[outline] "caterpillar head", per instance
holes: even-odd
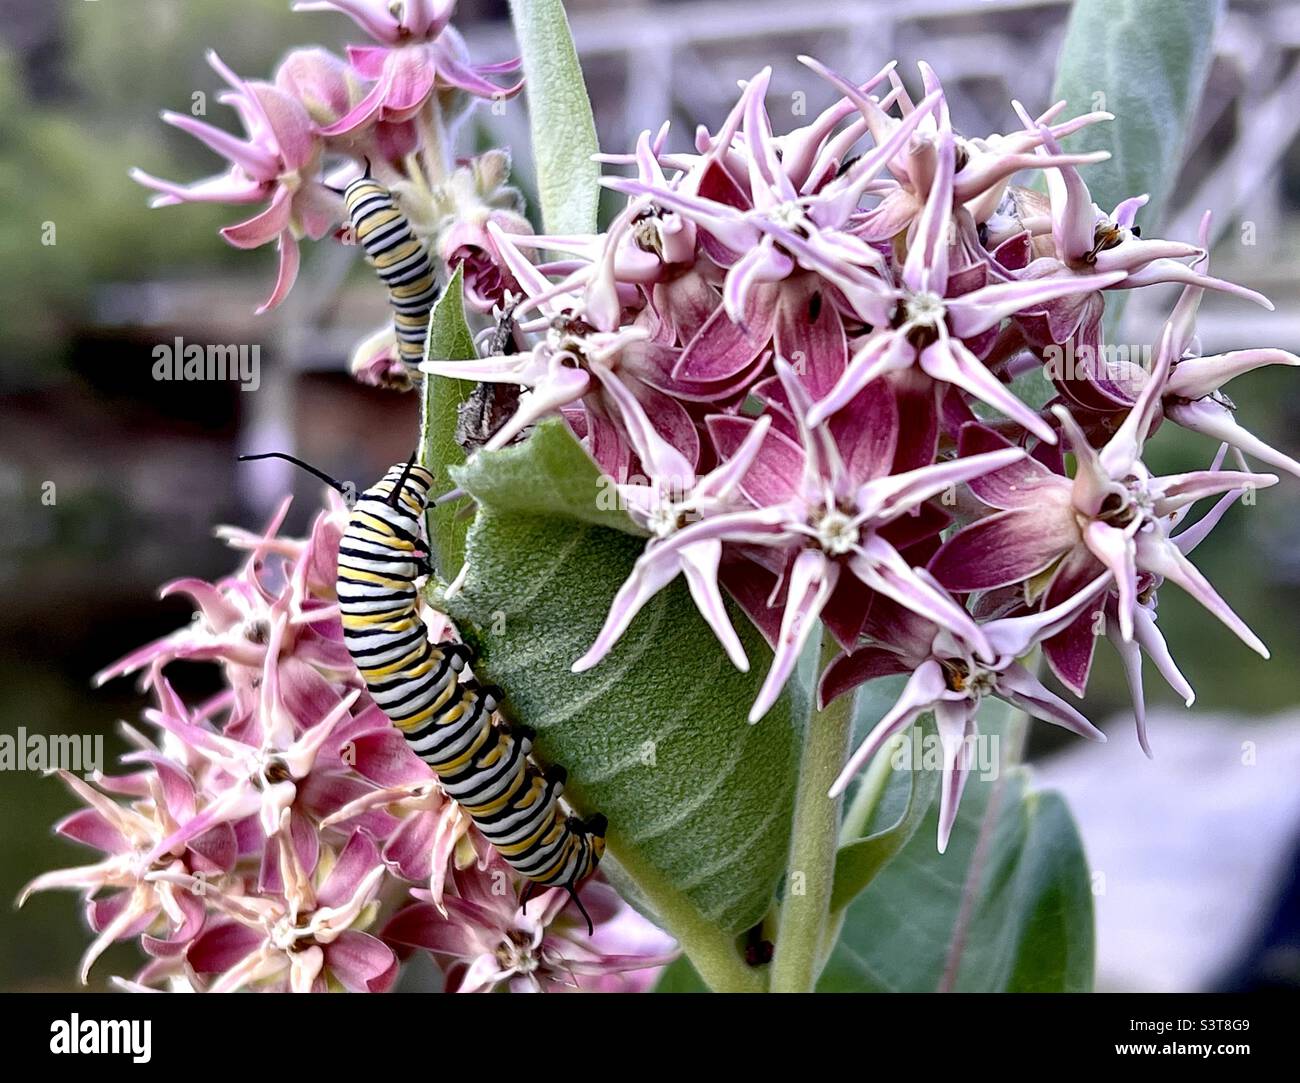
[[[608,825],[607,818],[598,812],[583,822],[583,829],[590,841],[594,862],[599,862],[606,850],[606,843],[605,836]]]

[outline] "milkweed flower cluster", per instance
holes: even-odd
[[[458,266],[470,313],[494,325],[485,357],[428,359],[422,373],[512,388],[474,449],[506,447],[544,418],[562,418],[614,488],[646,544],[575,672],[600,667],[648,601],[680,576],[723,652],[742,671],[752,663],[734,623],[743,613],[773,649],[748,717],[758,724],[777,702],[817,628],[832,648],[816,683],[820,708],[882,676],[907,675],[898,700],[849,758],[828,796],[837,796],[893,735],[932,714],[944,749],[937,845],[946,847],[972,760],[978,708],[990,696],[1092,740],[1103,734],[1024,663],[1036,648],[1071,695],[1084,697],[1097,637],[1111,641],[1129,678],[1140,744],[1150,754],[1141,677],[1145,658],[1190,706],[1194,694],[1158,631],[1159,596],[1167,581],[1190,594],[1251,650],[1268,651],[1191,562],[1191,553],[1243,494],[1278,483],[1247,460],[1300,476],[1300,464],[1239,426],[1222,385],[1257,368],[1300,358],[1268,347],[1201,356],[1195,312],[1207,289],[1271,308],[1261,295],[1208,274],[1208,218],[1195,242],[1142,235],[1140,193],[1107,210],[1093,203],[1084,172],[1107,155],[1067,151],[1071,134],[1114,118],[1099,111],[1068,119],[1063,102],[1034,117],[1017,103],[1012,130],[976,138],[954,130],[944,86],[924,63],[914,98],[891,63],[861,84],[801,57],[831,91],[832,104],[808,123],[778,135],[765,105],[772,71],[757,72],[716,130],[701,127],[689,152],[670,148],[668,125],[603,158],[622,205],[602,233],[536,236],[523,215],[504,149],[453,160],[451,132],[471,101],[514,96],[516,61],[476,66],[450,23],[455,0],[318,0],[294,9],[345,13],[371,40],[340,57],[319,48],[292,51],[268,81],[243,79],[210,53],[243,137],[178,113],[163,116],[227,160],[224,173],[188,186],[135,172],[160,206],[201,200],[258,208],[221,232],[237,248],[277,244],[280,271],[263,311],[282,303],[297,278],[302,238],[349,240],[339,188],[367,172],[386,189],[446,280]],[[188,578],[164,587],[194,600],[194,622],[110,666],[101,681],[136,673],[153,700],[118,776],[62,779],[86,805],[57,830],[103,855],[88,865],[42,874],[24,891],[79,890],[94,934],[81,977],[112,942],[136,939],[149,960],[126,988],[387,990],[411,951],[429,952],[450,990],[646,989],[674,945],[596,877],[580,888],[594,935],[560,888],[519,906],[519,876],[490,848],[370,696],[344,644],[335,583],[345,508],[335,501],[302,540],[280,535],[286,503],[263,532],[224,531],[245,564],[215,584]],[[1164,283],[1183,287],[1144,364],[1116,360],[1101,339],[1107,301],[1120,292]],[[1166,421],[1207,437],[1207,469],[1159,476],[1144,464],[1146,446]],[[364,383],[411,386],[389,325],[357,346],[351,370]],[[176,660],[220,665],[225,688],[204,702],[186,702],[168,675]],[[424,618],[435,640],[456,632],[432,610]]]
[[[227,85],[218,100],[233,110],[244,130],[243,139],[193,116],[164,111],[163,121],[197,138],[229,164],[226,172],[186,186],[134,169],[133,179],[154,191],[153,207],[205,201],[260,206],[254,216],[220,231],[230,245],[252,249],[275,242],[279,257],[278,277],[259,313],[281,305],[298,278],[301,239],[320,240],[332,234],[346,240],[344,207],[339,186],[367,170],[392,190],[411,220],[417,237],[443,258],[448,269],[465,263],[470,302],[488,312],[512,283],[495,273],[494,244],[484,229],[489,222],[507,233],[529,232],[518,191],[505,184],[510,159],[498,149],[458,165],[451,154],[454,126],[472,100],[511,98],[522,86],[494,82],[518,69],[518,60],[478,66],[470,61],[464,41],[450,23],[455,0],[390,3],[385,0],[295,3],[294,10],[346,13],[374,42],[348,47],[346,59],[319,47],[290,51],[268,81],[241,78],[212,51],[207,60]],[[391,326],[364,340],[353,357],[353,370],[364,382],[409,388],[410,378],[398,358]]]
[[[545,891],[520,910],[521,880],[489,846],[370,697],[345,647],[335,587],[339,541],[347,518],[341,501],[319,515],[307,540],[279,535],[287,501],[262,534],[223,530],[228,542],[247,556],[239,572],[214,583],[185,578],[161,591],[189,596],[197,607],[193,622],[102,671],[99,682],[138,672],[153,699],[140,726],[123,729],[133,749],[122,758],[124,773],[87,781],[62,771],[59,776],[86,806],[58,823],[57,832],[102,854],[90,864],[41,874],[22,893],[62,888],[81,892],[94,938],[82,961],[81,979],[111,943],[136,939],[149,961],[125,987],[206,990],[385,991],[395,984],[401,958],[418,948],[433,953],[449,990],[538,989],[642,990],[673,955],[671,940],[629,909],[604,883],[592,881],[579,890],[597,928],[593,937],[562,889]],[[170,683],[167,667],[179,660],[220,665],[225,688],[197,705],[186,702]],[[452,630],[431,612],[430,633],[446,639]]]
[[[668,129],[642,133],[632,153],[604,157],[627,170],[603,180],[627,202],[601,235],[511,236],[489,224],[502,269],[518,286],[514,351],[472,362],[430,360],[422,368],[438,376],[521,385],[520,407],[488,445],[503,446],[546,415],[566,417],[647,536],[645,550],[614,600],[603,631],[573,669],[597,667],[646,601],[680,575],[734,665],[749,666],[724,598],[729,595],[764,634],[775,652],[748,719],[757,723],[777,700],[814,628],[824,624],[840,650],[818,678],[821,705],[881,675],[910,674],[901,697],[851,759],[831,792],[836,795],[890,736],[932,711],[945,751],[938,846],[945,847],[969,765],[977,706],[990,695],[1093,740],[1103,735],[1018,660],[1037,646],[1066,688],[1084,695],[1096,636],[1103,630],[1117,647],[1131,682],[1140,740],[1147,749],[1141,681],[1142,653],[1190,704],[1193,694],[1157,630],[1158,593],[1166,580],[1187,591],[1253,650],[1268,653],[1187,556],[1238,496],[1279,480],[1248,468],[1243,453],[1298,475],[1300,466],[1237,425],[1221,385],[1253,368],[1300,359],[1272,348],[1198,357],[1193,317],[1206,289],[1270,307],[1262,296],[1206,273],[1207,244],[1143,237],[1137,220],[1147,197],[1135,194],[1110,212],[1095,206],[1080,169],[1108,155],[1066,153],[1060,141],[1111,116],[1100,112],[1063,120],[1064,102],[1033,118],[1016,103],[1021,128],[976,139],[953,130],[946,93],[931,68],[921,65],[922,97],[914,101],[891,64],[861,85],[802,58],[834,90],[836,102],[805,126],[777,135],[764,104],[771,70],[755,74],[718,130],[699,129],[691,154],[668,150]],[[1107,297],[1160,282],[1184,286],[1147,366],[1114,361],[1100,340]],[[1142,462],[1146,442],[1166,419],[1223,443],[1208,470],[1157,477]],[[1215,507],[1190,527],[1179,526],[1196,503],[1217,496]],[[1011,182],[1024,173],[1042,176],[1047,193]],[[1036,378],[1052,390],[1036,401],[1021,391]],[[540,251],[562,254],[556,263],[535,262]],[[1228,449],[1241,469],[1222,468]]]

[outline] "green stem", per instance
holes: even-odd
[[[735,939],[721,932],[714,923],[705,919],[694,905],[650,864],[641,860],[634,849],[623,844],[616,831],[610,830],[609,853],[625,873],[635,881],[637,888],[678,943],[702,980],[715,992],[761,992],[765,990],[762,971],[748,966],[738,951]]]
[[[888,785],[893,769],[892,762],[895,752],[909,736],[909,731],[889,740],[872,759],[849,807],[844,814],[839,836],[839,846],[847,846],[863,838]],[[830,913],[822,941],[821,958],[823,967],[838,940],[844,925],[847,909],[846,903]]]
[[[847,845],[863,837],[889,782],[893,769],[892,760],[895,753],[910,735],[910,729],[905,733],[896,735],[887,741],[870,762],[849,808],[845,813],[840,832],[840,845]]]
[[[822,711],[812,710],[805,730],[792,833],[792,843],[771,974],[772,992],[812,992],[819,974],[822,945],[832,894],[839,829],[840,800],[828,798],[828,791],[845,764],[852,731],[852,696],[842,696]],[[820,671],[839,650],[830,633],[824,633]]]

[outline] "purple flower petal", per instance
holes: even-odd
[[[1072,509],[1055,501],[1042,507],[1013,509],[993,514],[960,530],[944,544],[929,566],[935,577],[949,589],[960,592],[987,590],[1024,581],[1042,572],[1079,543],[1079,533]]]

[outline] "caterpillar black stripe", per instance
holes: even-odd
[[[430,313],[439,293],[433,264],[427,248],[415,235],[407,219],[398,208],[389,190],[367,174],[349,184],[343,191],[343,199],[352,232],[387,289],[394,316],[394,324],[399,356],[410,367],[422,362]]]
[[[604,853],[606,818],[598,813],[585,820],[564,811],[559,802],[566,776],[563,767],[540,768],[531,757],[533,731],[492,718],[502,698],[501,689],[458,680],[471,655],[462,643],[431,643],[417,609],[416,580],[430,572],[423,524],[434,476],[412,460],[395,466],[356,500],[340,544],[337,586],[345,643],[376,703],[404,735],[411,749],[435,771],[446,794],[466,811],[485,838],[518,873],[530,881],[523,895],[524,903],[538,885],[565,887],[586,917],[575,889],[597,866]],[[284,457],[343,492],[344,486],[315,468],[281,452],[240,458]]]

